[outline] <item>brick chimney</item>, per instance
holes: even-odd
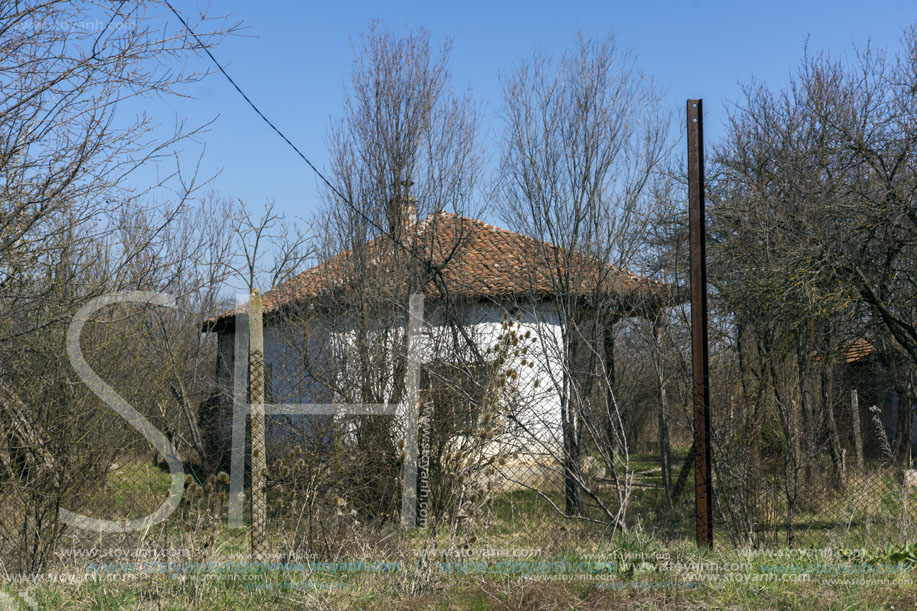
[[[403,233],[417,222],[417,198],[407,194],[409,187],[414,183],[411,181],[401,181],[400,184],[403,188],[404,193],[400,195],[395,196],[389,218],[389,230],[393,233]]]
[[[403,203],[402,212],[402,219],[405,229],[417,223],[417,198],[409,195]]]

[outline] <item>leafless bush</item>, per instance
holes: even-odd
[[[168,153],[172,145],[194,132],[183,127],[164,139],[150,138],[151,123],[144,116],[128,122],[115,110],[124,100],[166,94],[204,76],[187,69],[173,70],[173,61],[194,52],[192,44],[172,25],[159,24],[154,2],[122,2],[103,6],[91,3],[30,1],[4,4],[0,9],[0,117],[5,128],[0,144],[0,186],[3,201],[0,219],[0,371],[4,508],[0,528],[2,558],[11,571],[32,572],[45,565],[63,528],[58,510],[87,508],[111,515],[121,511],[89,502],[105,484],[114,463],[146,449],[120,418],[112,418],[72,371],[65,352],[65,327],[78,308],[98,296],[125,288],[175,291],[186,308],[213,306],[214,293],[198,293],[201,270],[190,270],[207,255],[214,255],[219,233],[182,244],[191,225],[175,220],[186,215],[195,181],[175,175],[177,199],[159,205],[152,194],[127,191],[123,180],[141,165]],[[183,375],[208,358],[204,346],[167,346],[171,367],[146,367],[155,354],[165,355],[149,331],[160,327],[174,341],[179,318],[118,309],[105,311],[84,331],[83,349],[97,372],[150,417],[167,404],[166,427],[177,437],[194,430],[190,408],[201,384]],[[203,21],[204,44],[214,44],[232,28]],[[219,281],[218,265],[206,281]]]
[[[642,212],[653,176],[666,148],[666,123],[651,83],[640,72],[630,54],[611,39],[593,40],[581,35],[572,49],[556,60],[538,54],[520,63],[505,80],[503,117],[506,129],[502,152],[501,211],[512,228],[541,240],[528,254],[532,259],[529,302],[519,308],[535,310],[536,324],[553,337],[552,325],[533,304],[543,304],[558,315],[557,337],[541,344],[539,358],[552,364],[551,385],[560,401],[562,438],[555,450],[563,470],[565,515],[587,518],[584,497],[600,511],[601,519],[623,529],[630,490],[629,457],[631,447],[625,431],[621,403],[614,390],[614,324],[621,316],[644,315],[654,307],[627,292],[622,274],[641,239]],[[595,451],[614,484],[615,500],[607,503],[594,487],[586,487],[581,471],[582,460],[588,452]]]

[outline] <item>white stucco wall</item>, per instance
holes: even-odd
[[[503,414],[512,414],[513,418],[506,418],[502,433],[493,446],[503,452],[536,455],[557,453],[562,445],[559,386],[562,382],[561,353],[561,327],[557,313],[542,303],[518,312],[520,319],[515,320],[516,310],[508,313],[513,322],[512,329],[528,349],[527,353],[513,356],[505,366],[517,372],[514,399],[503,406]],[[270,377],[269,401],[273,403],[327,403],[341,400],[303,373],[304,337],[301,331],[269,324],[264,332],[266,366]],[[463,308],[458,314],[469,336],[473,338],[483,354],[503,336],[506,309],[498,304],[472,304]],[[450,355],[440,347],[447,344],[449,329],[436,320],[436,313],[427,313],[420,350],[422,363],[438,359],[448,360]],[[344,330],[331,331],[321,319],[310,321],[312,332],[309,354],[312,360],[326,356],[329,343],[340,342],[339,347],[347,345],[352,333]],[[328,419],[321,417],[274,417],[269,423],[269,430],[274,438],[284,430],[297,429],[304,431],[325,426]],[[220,336],[220,351],[224,364],[224,385],[231,381],[231,355],[234,332],[225,332]],[[522,365],[531,359],[533,367]]]

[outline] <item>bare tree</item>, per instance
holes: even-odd
[[[303,295],[280,316],[292,331],[284,335],[305,369],[308,380],[285,379],[275,371],[275,385],[282,390],[279,400],[308,396],[311,401],[396,405],[404,401],[407,360],[407,308],[410,294],[421,292],[436,298],[445,318],[454,320],[454,304],[441,272],[461,243],[462,224],[448,224],[439,211],[462,212],[473,202],[480,166],[476,142],[477,116],[468,94],[454,93],[447,65],[450,43],[435,48],[426,30],[410,31],[401,38],[377,22],[354,45],[355,59],[340,118],[333,123],[327,136],[331,153],[330,181],[333,186],[325,189],[319,253],[322,263],[299,280]],[[339,468],[335,482],[342,497],[366,519],[397,515],[400,504],[400,470],[404,460],[399,443],[405,436],[403,419],[390,416],[365,416],[334,423],[314,417],[301,424],[307,439],[320,440],[333,428],[336,441],[346,444],[347,452],[330,461]],[[453,338],[457,346],[474,344],[457,324]],[[440,224],[450,232],[448,244],[440,243]],[[465,359],[466,350],[453,350],[452,354]],[[428,302],[427,316],[437,318]]]
[[[788,523],[795,512],[817,503],[822,485],[841,490],[847,485],[845,455],[854,453],[843,428],[849,400],[845,385],[853,383],[843,357],[853,342],[866,340],[878,352],[883,374],[904,398],[908,376],[915,369],[915,267],[914,164],[915,66],[915,29],[906,29],[900,49],[893,57],[868,46],[840,59],[807,51],[794,78],[783,90],[752,82],[745,86],[741,101],[730,110],[728,135],[715,152],[709,199],[713,232],[711,276],[734,365],[729,391],[744,398],[743,423],[735,448],[744,457],[734,464],[754,470],[738,477],[749,506],[754,506],[767,470],[781,469]],[[912,414],[903,398],[896,445],[901,462],[906,462]],[[776,428],[779,442],[769,435]]]
[[[154,137],[152,120],[143,115],[130,119],[118,111],[127,101],[167,95],[205,76],[181,63],[197,51],[184,30],[162,21],[159,2],[90,3],[34,0],[0,5],[0,122],[4,126],[0,144],[0,357],[2,441],[5,471],[1,554],[17,571],[38,571],[49,559],[63,527],[58,511],[61,506],[77,511],[107,496],[94,493],[111,466],[114,452],[126,450],[123,423],[109,416],[73,372],[63,350],[66,325],[78,307],[103,294],[125,288],[193,291],[185,280],[189,268],[204,264],[205,246],[219,237],[198,234],[197,247],[171,243],[180,218],[189,213],[197,179],[177,173],[163,181],[175,191],[174,200],[155,204],[150,191],[128,190],[125,179],[141,166],[168,154],[174,144],[196,131],[182,126],[165,138]],[[107,309],[87,328],[83,339],[87,358],[129,401],[136,401],[148,415],[157,408],[145,400],[161,396],[163,370],[147,366],[148,315],[116,308],[123,318]],[[215,44],[233,28],[204,18],[195,22],[205,45]],[[218,265],[202,278],[203,282],[220,279]]]
[[[529,278],[535,303],[546,297],[560,320],[557,346],[544,345],[544,358],[560,364],[552,383],[561,405],[562,442],[558,449],[563,466],[567,515],[585,515],[583,492],[618,526],[623,527],[629,490],[626,474],[629,465],[627,440],[623,437],[621,408],[614,395],[613,326],[618,317],[642,310],[627,290],[627,277],[623,271],[639,244],[641,213],[654,172],[666,148],[666,124],[658,95],[649,80],[639,71],[634,57],[611,38],[597,40],[578,35],[574,48],[555,59],[539,53],[519,63],[504,80],[502,175],[499,204],[502,215],[512,228],[538,239],[543,245],[532,252],[538,277]],[[580,465],[587,448],[596,448],[615,482],[618,496],[615,506],[606,505],[592,487],[584,486]]]
[[[310,243],[310,226],[302,228],[291,222],[282,214],[275,212],[273,202],[266,203],[261,217],[255,217],[241,200],[232,205],[226,204],[232,219],[235,242],[233,257],[237,262],[232,266],[235,273],[244,283],[249,294],[253,288],[266,291],[288,280],[302,269],[316,255]],[[211,199],[221,199],[215,194],[210,194]]]

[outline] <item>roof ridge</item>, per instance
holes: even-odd
[[[607,271],[587,275],[576,291],[608,290],[629,298],[644,290],[651,294],[669,286],[662,282],[638,275],[589,253],[562,247],[524,233],[500,227],[484,221],[444,210],[437,210],[405,227],[414,248],[420,247],[432,265],[438,265],[441,279],[454,287],[453,293],[473,299],[501,298],[532,292],[546,296],[557,290],[542,268],[544,263],[530,257],[530,251],[538,245],[549,250],[570,253],[571,258],[564,257],[566,264],[576,265],[591,258]],[[319,296],[344,287],[339,266],[352,258],[354,247],[333,255],[264,293],[265,313],[277,309],[288,303]],[[369,241],[362,247],[370,251],[379,250],[386,237],[385,233]],[[238,312],[233,310],[214,318],[218,321]],[[366,265],[378,265],[380,251]]]

